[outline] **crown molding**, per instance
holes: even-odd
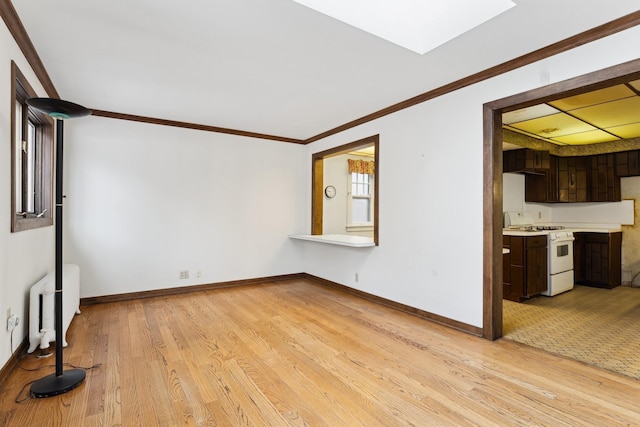
[[[60,98],[56,89],[32,43],[17,13],[10,0],[0,0],[0,13],[8,29],[12,35],[40,82],[43,86],[48,96],[52,98]]]
[[[304,144],[303,140],[273,135],[252,132],[233,129],[200,124],[149,117],[108,111],[96,109],[91,109],[92,115],[101,117],[139,122],[160,125],[191,129],[211,132],[229,134],[253,138],[270,140],[289,143],[300,144]]]

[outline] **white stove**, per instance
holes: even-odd
[[[573,247],[575,238],[572,231],[551,231],[548,235],[547,247],[548,275],[547,291],[543,292],[542,295],[551,296],[573,289],[574,285],[574,272]]]
[[[517,231],[526,233],[533,232],[547,235],[547,265],[548,273],[547,290],[541,295],[552,296],[573,289],[574,285],[573,256],[573,243],[575,239],[572,230],[566,230],[564,226],[541,224],[535,224],[531,213],[525,212],[504,212],[505,230],[512,231]]]

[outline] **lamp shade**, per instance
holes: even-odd
[[[46,113],[52,117],[60,119],[65,119],[90,115],[92,111],[82,106],[65,100],[50,98],[28,98],[26,103],[36,109]]]

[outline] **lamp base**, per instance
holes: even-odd
[[[31,397],[40,398],[50,397],[65,393],[79,386],[83,382],[86,377],[86,372],[81,369],[73,369],[71,370],[63,371],[63,375],[57,376],[55,373],[44,377],[34,382],[30,388]]]

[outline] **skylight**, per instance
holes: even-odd
[[[504,12],[516,5],[510,0],[347,0],[293,0],[317,11],[420,54],[423,54],[445,43]]]

